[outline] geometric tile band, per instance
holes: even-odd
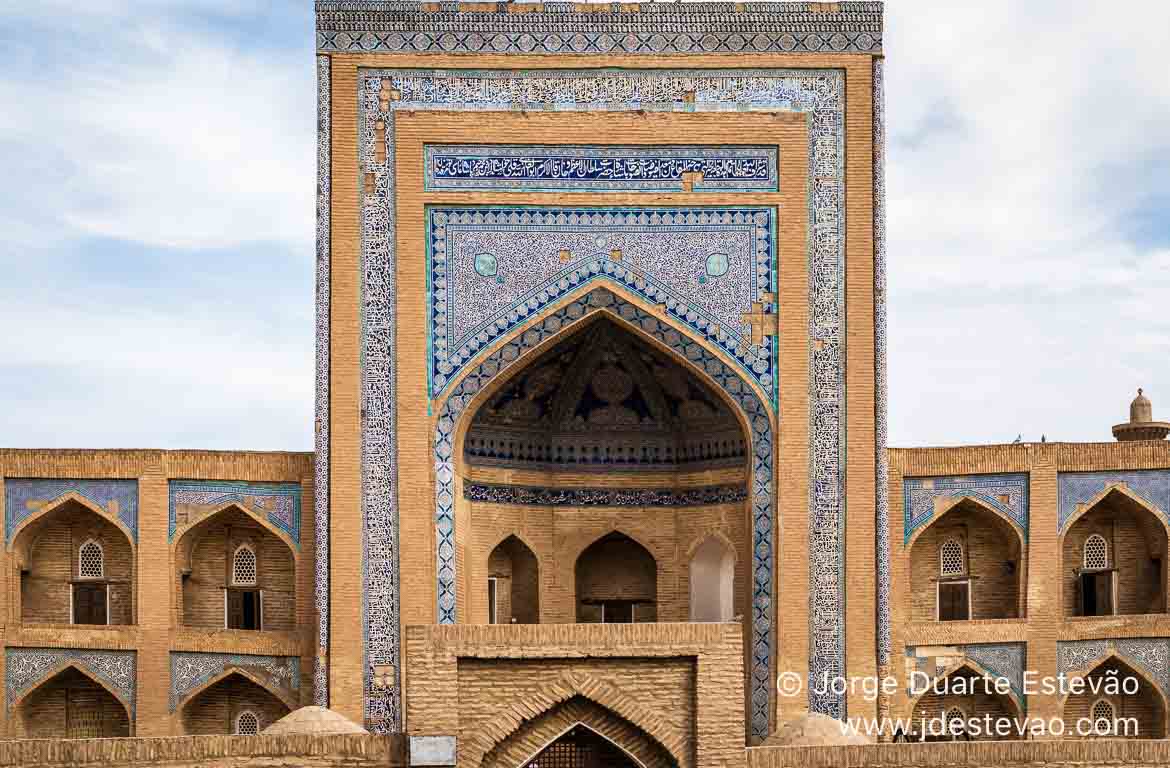
[[[608,70],[604,69],[544,71],[520,70],[364,69],[360,73],[358,113],[358,185],[371,192],[361,195],[362,412],[362,485],[366,722],[375,732],[399,730],[399,685],[374,685],[373,665],[387,665],[399,670],[397,462],[394,425],[395,328],[395,115],[399,110],[518,111],[539,107],[548,111],[792,111],[804,113],[809,127],[809,335],[814,342],[810,353],[809,627],[810,677],[844,675],[844,488],[842,467],[845,435],[843,350],[845,213],[844,206],[844,72],[832,69],[753,69]],[[811,711],[842,717],[847,710],[844,695],[809,693]],[[377,48],[389,33],[372,33],[369,49]],[[398,4],[373,5],[393,15]],[[880,3],[874,11],[880,25]]]
[[[386,51],[416,53],[578,53],[653,54],[882,52],[882,2],[844,2],[828,4],[803,2],[693,3],[644,3],[639,6],[599,6],[583,14],[573,2],[545,2],[519,18],[508,11],[509,3],[497,2],[495,12],[460,11],[458,2],[441,2],[439,11],[426,11],[419,0],[375,2],[368,0],[326,0],[317,3],[317,48],[322,51]]]
[[[769,410],[730,366],[666,322],[604,289],[597,289],[546,315],[543,320],[488,355],[455,385],[438,414],[434,441],[436,474],[437,608],[440,623],[448,624],[456,622],[455,493],[455,438],[460,420],[475,397],[493,381],[520,366],[540,345],[580,325],[585,319],[601,312],[651,337],[702,372],[738,406],[751,429],[752,466],[753,554],[752,573],[751,724],[753,735],[768,735],[770,698],[774,683],[770,665],[775,651],[773,583],[774,568],[772,543],[775,515],[773,430]]]
[[[874,59],[873,106],[874,250],[875,363],[875,444],[876,454],[875,491],[875,541],[877,624],[877,649],[879,676],[887,673],[891,659],[890,576],[890,532],[887,442],[888,428],[888,403],[886,269],[887,258],[885,165],[886,153],[885,97],[884,90],[884,59]]]
[[[298,548],[300,543],[301,509],[301,486],[296,483],[267,483],[228,481],[182,481],[169,481],[169,539],[173,539],[182,515],[184,525],[229,504],[234,504],[266,520],[289,536]]]
[[[23,694],[45,681],[47,674],[62,670],[65,665],[74,664],[108,685],[129,707],[129,721],[134,723],[136,703],[136,651],[124,651],[35,648],[20,648],[10,647],[5,650],[6,708],[10,709],[15,701]]]
[[[88,501],[104,514],[121,522],[129,532],[133,540],[137,542],[138,492],[138,480],[13,479],[5,478],[6,543],[10,544],[15,530],[23,521],[63,495],[74,493]]]
[[[476,502],[543,506],[602,507],[646,507],[677,508],[741,502],[749,498],[744,486],[707,486],[682,489],[640,488],[575,488],[496,485],[464,481],[463,486],[463,498]]]
[[[1058,477],[1059,501],[1058,531],[1062,530],[1083,505],[1087,504],[1111,486],[1121,486],[1144,501],[1166,521],[1170,510],[1170,470],[1147,470],[1143,471],[1117,471],[1060,473]]]
[[[1138,671],[1146,675],[1159,687],[1164,695],[1170,692],[1170,638],[1141,638],[1137,639],[1097,640],[1057,642],[1058,658],[1058,672],[1067,675],[1074,673],[1090,674],[1095,663],[1114,653],[1128,663],[1135,665]]]
[[[293,698],[292,693],[300,688],[300,658],[295,656],[272,656],[187,652],[170,652],[170,711],[174,712],[190,693],[222,673],[232,669],[239,669],[250,673]]]
[[[742,322],[764,293],[773,292],[776,263],[774,208],[753,207],[721,208],[567,208],[475,206],[454,208],[433,206],[427,207],[430,318],[431,396],[438,396],[476,354],[571,291],[593,281],[615,283],[664,308],[669,316],[724,350],[742,371],[775,398],[777,336],[761,336],[754,345],[751,327]],[[772,301],[764,301],[765,312],[772,313]]]
[[[942,500],[950,501],[966,498],[976,499],[1001,513],[1019,528],[1025,542],[1028,536],[1028,502],[1029,476],[1025,474],[1002,474],[953,477],[907,478],[904,482],[904,543],[908,543],[915,531],[933,520]]]
[[[318,706],[328,706],[329,549],[329,470],[330,442],[329,438],[330,310],[330,278],[331,80],[331,59],[321,55],[317,60],[318,110],[317,134],[316,309],[315,454],[314,458],[315,602],[317,613],[317,647],[314,671],[314,703]]]
[[[425,145],[425,186],[426,190],[597,191],[683,191],[685,173],[701,173],[693,184],[694,191],[778,191],[777,147],[707,146],[685,147],[552,146]]]

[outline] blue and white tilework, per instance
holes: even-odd
[[[457,3],[443,3],[439,11],[424,11],[420,0],[324,0],[317,3],[317,46],[320,51],[435,53],[635,54],[640,55],[735,53],[819,53],[856,52],[880,54],[882,43],[882,2],[840,2],[828,7],[820,3],[797,2],[643,3],[636,12],[617,3],[582,14],[572,2],[547,2],[523,16],[523,23],[517,23],[506,2],[498,2],[496,12],[460,11]]]
[[[1008,680],[1013,696],[1022,708],[1027,706],[1024,691],[1024,674],[1026,666],[1026,643],[992,643],[939,647],[940,646],[906,647],[906,656],[913,660],[915,669],[932,680],[943,674],[947,674],[958,668],[962,661],[970,660],[995,678]],[[921,690],[921,680],[914,683],[915,690]],[[934,652],[931,656],[919,655],[920,651]]]
[[[74,493],[83,498],[107,516],[117,520],[128,530],[133,540],[137,542],[138,502],[138,480],[27,479],[15,478],[5,478],[6,543],[11,544],[13,535],[22,522],[42,509],[48,504],[68,494]]]
[[[69,664],[76,665],[108,685],[129,707],[129,719],[133,723],[136,704],[136,651],[127,651],[8,647],[5,652],[6,707],[10,708],[19,697],[44,682],[47,675],[59,671]]]
[[[193,691],[224,672],[233,669],[245,670],[263,680],[273,687],[285,691],[291,699],[300,686],[300,658],[295,656],[271,656],[189,652],[171,652],[170,657],[170,711],[174,712]]]
[[[751,670],[753,729],[767,728],[769,699],[774,682],[770,665],[774,654],[773,609],[773,582],[774,560],[772,544],[775,516],[773,427],[768,408],[734,369],[666,322],[603,289],[598,289],[547,315],[546,319],[497,349],[456,384],[438,416],[435,437],[437,571],[439,575],[438,610],[440,623],[456,623],[455,492],[454,438],[459,421],[475,398],[493,379],[520,365],[544,342],[597,312],[604,312],[651,337],[706,374],[716,386],[721,387],[741,409],[752,430],[753,472],[752,479],[753,539],[753,622]]]
[[[909,543],[915,531],[929,523],[934,518],[937,499],[958,500],[965,498],[973,498],[1000,512],[1018,527],[1026,542],[1028,534],[1028,474],[1003,474],[955,477],[909,478],[904,481],[904,543]]]
[[[1138,669],[1160,687],[1164,695],[1170,695],[1170,638],[1140,638],[1132,639],[1070,641],[1057,643],[1058,671],[1066,675],[1074,673],[1089,674],[1096,663],[1115,653],[1127,662],[1136,665]]]
[[[1170,505],[1170,470],[1143,470],[1139,471],[1116,471],[1060,473],[1058,477],[1059,510],[1058,531],[1063,531],[1080,507],[1092,501],[1112,486],[1123,486],[1130,492],[1144,501],[1166,520]]]
[[[700,172],[703,176],[692,186],[695,191],[778,191],[777,147],[717,146],[533,146],[467,145],[426,145],[425,150],[425,186],[427,190],[586,191],[683,191],[683,174]]]
[[[314,514],[315,536],[315,605],[317,613],[317,648],[314,672],[314,704],[327,708],[328,700],[329,554],[329,442],[330,295],[331,73],[330,57],[320,55],[317,60],[318,109],[317,114],[317,133],[316,310],[315,455]]]
[[[194,507],[206,510],[229,504],[235,504],[263,519],[288,535],[295,545],[299,546],[301,518],[301,486],[296,483],[267,483],[200,480],[196,481],[178,480],[169,482],[169,538],[173,538],[177,528],[177,512],[179,507]]]
[[[361,196],[362,270],[362,485],[364,532],[366,721],[374,731],[400,729],[399,686],[374,686],[374,667],[399,667],[397,457],[394,429],[395,409],[395,115],[398,110],[692,111],[785,110],[805,113],[809,127],[809,303],[810,371],[809,620],[810,676],[844,675],[844,495],[843,491],[844,411],[844,73],[840,70],[797,69],[685,70],[508,70],[362,69],[359,85],[358,142],[360,187],[372,180],[372,191]],[[809,694],[811,711],[842,717],[846,715],[845,696]],[[771,731],[769,704],[752,700],[751,733],[765,737]],[[772,606],[766,623],[756,626],[772,648]],[[374,149],[375,136],[384,133],[385,159]],[[384,43],[384,36],[368,40],[371,51]]]
[[[579,287],[594,282],[610,282],[664,307],[669,316],[723,349],[746,376],[757,382],[775,403],[777,337],[765,337],[762,344],[751,344],[751,328],[741,321],[763,294],[775,290],[775,209],[755,207],[717,208],[560,208],[475,206],[427,208],[428,239],[431,376],[432,396],[440,394],[483,349]],[[717,276],[712,276],[708,261],[714,253],[723,256]],[[610,257],[619,250],[619,261]]]
[[[884,75],[884,59],[874,59],[873,149],[874,179],[874,259],[875,355],[875,440],[876,460],[875,483],[875,542],[878,668],[887,667],[891,661],[890,591],[891,587],[889,498],[887,438],[888,432],[888,387],[886,275],[887,247],[885,222],[886,212],[885,168],[886,146]]]

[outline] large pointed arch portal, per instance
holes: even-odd
[[[699,371],[737,407],[750,431],[752,466],[751,494],[753,559],[752,570],[751,699],[753,729],[768,728],[775,638],[773,608],[773,527],[775,516],[773,426],[767,407],[751,387],[729,365],[677,329],[611,291],[601,287],[548,314],[542,322],[495,350],[456,384],[438,414],[434,439],[436,468],[437,610],[440,624],[457,622],[457,584],[455,542],[456,444],[461,418],[495,379],[517,363],[544,349],[549,341],[570,327],[600,312],[664,348]]]

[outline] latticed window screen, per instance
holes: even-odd
[[[78,566],[80,578],[104,578],[104,552],[98,543],[91,540],[84,543],[79,550]]]
[[[255,552],[248,545],[243,545],[236,550],[233,560],[232,577],[232,584],[238,586],[253,586],[257,584],[257,558]]]
[[[260,729],[258,716],[250,711],[244,711],[237,717],[236,726],[236,734],[248,736],[258,734]]]
[[[949,735],[957,735],[963,731],[965,724],[966,716],[962,709],[957,707],[953,707],[946,711],[945,719],[947,731]]]
[[[1091,711],[1091,718],[1093,722],[1094,731],[1098,733],[1107,733],[1112,730],[1115,717],[1115,710],[1113,704],[1109,701],[1105,699],[1100,699],[1093,704]]]
[[[940,548],[941,576],[957,576],[965,573],[964,551],[961,544],[956,539],[947,539]]]
[[[1108,547],[1107,543],[1103,537],[1097,534],[1090,535],[1084,545],[1084,550],[1083,567],[1087,570],[1103,570],[1109,568],[1108,551]]]

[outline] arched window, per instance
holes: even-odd
[[[1104,537],[1098,534],[1092,534],[1085,541],[1083,552],[1083,569],[1088,570],[1106,570],[1109,566],[1108,545]]]
[[[251,711],[243,711],[237,717],[235,731],[235,735],[248,736],[257,735],[260,730],[259,717]]]
[[[234,553],[232,569],[232,586],[257,586],[257,558],[254,550],[246,544],[238,547]]]
[[[1091,706],[1090,715],[1093,724],[1092,729],[1093,735],[1103,736],[1112,735],[1116,718],[1114,705],[1108,699],[1099,699]]]
[[[953,738],[961,736],[965,733],[966,715],[960,707],[953,706],[947,710],[945,715],[946,731],[946,735]]]
[[[82,579],[99,579],[104,578],[104,551],[99,543],[91,539],[82,544],[78,552],[78,576]]]
[[[963,547],[959,541],[953,538],[947,538],[940,548],[940,570],[942,576],[951,577],[964,575],[966,571]]]

